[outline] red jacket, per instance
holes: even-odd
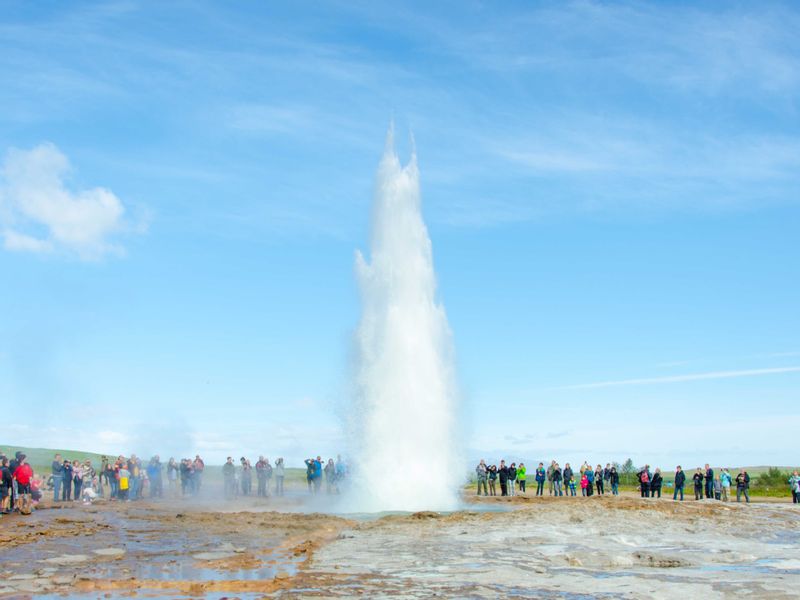
[[[14,477],[19,483],[23,485],[27,485],[30,483],[33,476],[33,470],[29,464],[25,463],[17,468],[14,473]]]

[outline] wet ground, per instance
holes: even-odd
[[[739,595],[755,598],[800,598],[800,510],[789,504],[725,504],[713,501],[679,503],[631,498],[468,499],[468,509],[449,514],[425,513],[358,518],[297,511],[320,508],[301,495],[280,500],[242,499],[224,507],[199,503],[107,503],[40,510],[28,517],[4,517],[0,522],[0,597],[98,598],[159,597],[175,598],[362,597],[420,598],[433,596],[467,598],[527,597],[550,598],[668,598],[701,596],[705,599]]]

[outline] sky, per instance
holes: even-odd
[[[353,337],[360,311],[353,266],[356,249],[367,249],[374,177],[389,123],[394,121],[400,155],[407,160],[414,140],[420,165],[423,209],[433,244],[439,294],[453,329],[467,458],[621,462],[630,457],[638,464],[798,464],[795,437],[800,425],[800,11],[794,2],[406,2],[104,2],[38,3],[0,0],[0,400],[4,407],[0,443],[180,457],[199,452],[213,462],[232,454],[285,456],[290,465],[311,454],[334,455],[347,447],[342,425],[349,401]]]

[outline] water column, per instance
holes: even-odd
[[[444,308],[437,300],[431,241],[421,215],[419,175],[415,151],[407,165],[402,166],[394,147],[393,133],[391,129],[376,178],[369,258],[357,252],[356,267],[362,302],[362,316],[356,335],[355,407],[351,415],[355,465],[352,501],[358,510],[370,511],[407,510],[448,510],[458,506],[458,486],[463,478],[462,462],[456,441],[457,401],[451,333]]]

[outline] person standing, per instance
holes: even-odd
[[[157,455],[152,457],[148,464],[146,471],[150,484],[150,498],[163,497],[162,470],[162,465],[160,462],[160,457]]]
[[[731,484],[732,480],[730,474],[727,469],[721,469],[720,479],[721,481],[721,497],[722,501],[727,502],[730,496],[730,492]]]
[[[314,467],[314,466],[312,457],[304,461],[306,468],[306,477],[309,494],[313,494]]]
[[[743,469],[741,469],[739,474],[736,476],[737,492],[737,502],[741,502],[741,495],[744,495],[747,503],[750,503],[749,496],[749,488],[750,478],[748,473]]]
[[[611,466],[609,474],[609,480],[611,487],[612,495],[617,496],[619,495],[619,475],[615,466]]]
[[[650,496],[655,498],[656,497],[661,498],[661,491],[663,480],[661,473],[660,468],[656,468],[650,485]]]
[[[501,496],[508,496],[508,489],[507,491],[508,484],[508,468],[505,464],[505,460],[501,460],[500,465],[498,472],[499,481],[501,489]]]
[[[9,514],[11,511],[11,495],[13,484],[13,476],[10,470],[8,458],[3,455],[0,459],[0,514]]]
[[[139,498],[141,487],[141,478],[140,463],[135,454],[132,454],[128,462],[128,470],[130,474],[129,481],[128,500],[136,500]]]
[[[496,482],[498,475],[498,470],[496,465],[491,465],[487,470],[488,479],[489,487],[489,495],[496,496]]]
[[[713,494],[714,486],[713,482],[714,478],[714,469],[710,468],[709,464],[705,464],[705,495],[706,499],[710,499],[714,497]]]
[[[576,492],[574,478],[574,474],[572,469],[570,463],[566,463],[563,472],[563,481],[565,492],[569,495],[575,496]]]
[[[583,472],[581,476],[580,485],[582,492],[582,496],[586,497],[589,495],[588,490],[592,489],[590,484],[586,472]]]
[[[796,469],[790,478],[789,477],[788,484],[789,484],[793,502],[794,504],[800,503],[800,473]]]
[[[267,462],[263,456],[259,456],[259,459],[256,464],[255,467],[258,485],[257,494],[260,497],[266,497],[268,494],[267,479],[266,474]]]
[[[650,484],[650,480],[651,476],[649,470],[649,465],[645,465],[645,466],[638,474],[638,478],[640,483],[640,487],[641,497],[645,498],[649,497]]]
[[[563,476],[562,471],[558,463],[555,463],[552,475],[554,487],[554,496],[563,496],[562,483]]]
[[[229,456],[222,469],[224,482],[224,494],[226,499],[231,500],[235,496],[236,492],[235,470],[236,470],[232,457]]]
[[[555,461],[553,460],[547,469],[546,475],[546,479],[548,483],[549,493],[552,496],[554,493],[554,485],[552,477],[553,469],[554,469]]]
[[[285,473],[284,462],[283,458],[277,458],[275,466],[274,473],[276,480],[275,494],[278,496],[283,496],[284,492],[284,483]]]
[[[334,493],[336,476],[336,470],[334,461],[331,457],[326,464],[324,468],[324,473],[326,484],[326,492],[329,496]]]
[[[676,469],[674,480],[674,487],[673,500],[677,500],[678,493],[680,493],[680,500],[683,501],[684,499],[684,489],[686,476],[679,464]]]
[[[180,467],[181,495],[185,496],[192,493],[191,473],[192,467],[192,460],[185,458],[181,460]]]
[[[536,496],[543,496],[544,483],[546,478],[546,471],[543,466],[543,462],[540,462],[536,472],[535,478],[537,483],[537,489]]]
[[[594,492],[593,493],[594,485],[594,472],[589,464],[587,462],[586,467],[584,472],[586,476],[588,484],[586,489],[586,493],[589,497],[593,496]]]
[[[62,501],[71,501],[73,484],[73,472],[72,463],[66,458],[63,463],[64,485],[62,489]]]
[[[598,495],[604,495],[604,477],[605,475],[602,466],[598,464],[595,471],[594,475],[595,479],[595,483]]]
[[[51,467],[53,486],[53,490],[54,494],[53,501],[57,502],[61,500],[62,487],[64,480],[64,467],[62,458],[60,454],[55,454]]]
[[[516,495],[515,491],[517,471],[516,467],[516,463],[512,462],[508,470],[508,495],[512,497]]]
[[[119,463],[115,460],[114,463],[109,463],[106,468],[106,478],[109,489],[109,499],[117,500],[119,487],[118,480],[118,471]]]
[[[126,466],[130,463],[122,462],[118,465],[118,497],[120,501],[130,501],[130,485],[131,473]]]
[[[521,493],[526,493],[526,468],[524,463],[520,463],[519,467],[517,469],[517,480],[519,487]]]
[[[167,473],[169,496],[173,498],[177,495],[177,490],[178,468],[174,457],[170,457],[168,462],[166,471]]]
[[[196,494],[200,492],[205,466],[203,459],[202,459],[198,453],[192,463],[191,476],[193,492]]]
[[[242,495],[246,496],[250,495],[252,484],[252,468],[249,460],[244,457],[240,457],[241,469],[241,483]]]
[[[702,471],[699,466],[693,476],[695,496],[695,500],[702,500],[703,494],[703,482],[704,476]]]
[[[18,458],[18,465],[13,472],[13,479],[17,484],[17,490],[16,509],[22,514],[30,514],[32,508],[31,501],[31,485],[34,475],[33,469],[28,463],[24,454],[21,454]]]
[[[314,479],[315,493],[319,494],[321,486],[323,474],[323,466],[321,456],[317,456],[314,462]]]
[[[342,486],[346,484],[347,466],[341,455],[337,455],[337,458],[335,463],[336,471],[336,480],[337,494]]]
[[[719,501],[721,499],[722,491],[722,484],[721,479],[719,474],[717,474],[714,479],[713,483],[714,491],[714,498]]]
[[[487,480],[488,476],[488,470],[485,463],[484,459],[481,459],[475,470],[477,479],[477,495],[480,496],[481,494],[481,490],[483,487],[484,496],[488,496]]]
[[[72,470],[73,484],[74,490],[73,501],[78,502],[81,498],[81,492],[83,481],[83,467],[78,460],[73,460]]]
[[[104,483],[108,486],[107,475],[106,476],[109,459],[106,457],[108,456],[102,455],[101,460],[100,470],[98,474],[98,487],[97,492],[100,497],[104,497],[104,489],[105,491]]]

